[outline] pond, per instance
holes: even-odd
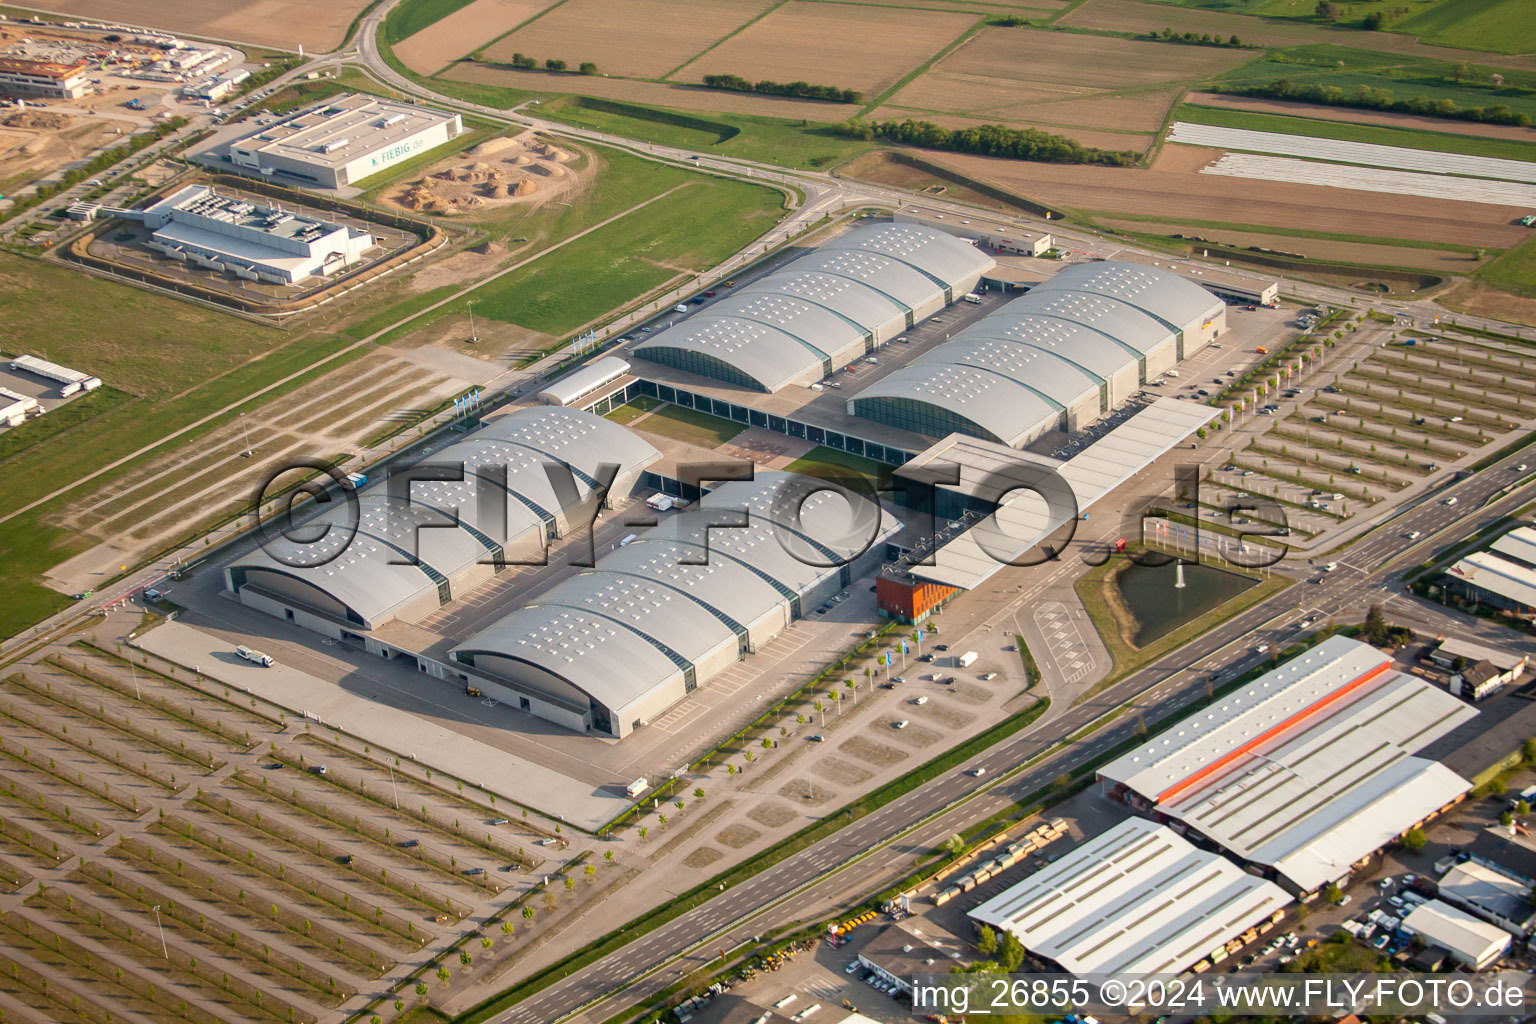
[[[1202,564],[1184,564],[1183,569],[1184,588],[1176,588],[1176,563],[1160,566],[1149,566],[1133,563],[1115,578],[1120,597],[1138,624],[1132,641],[1138,647],[1142,647],[1244,592],[1259,582],[1251,577],[1221,570]]]

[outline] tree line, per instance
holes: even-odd
[[[1016,129],[994,124],[955,129],[947,129],[930,122],[908,120],[871,122],[851,121],[835,126],[834,130],[843,136],[865,140],[878,139],[932,149],[1044,162],[1129,167],[1139,164],[1140,154],[1133,151],[1111,151],[1085,146],[1070,138],[1034,129]]]
[[[1297,101],[1326,105],[1378,110],[1469,121],[1530,127],[1533,119],[1526,113],[1513,111],[1505,105],[1462,107],[1450,98],[1436,99],[1423,95],[1405,99],[1396,99],[1391,90],[1360,85],[1351,90],[1338,86],[1295,82],[1287,77],[1272,82],[1237,86],[1218,83],[1211,87],[1214,91],[1246,96]]]
[[[1151,32],[1145,37],[1153,41],[1227,48],[1250,48],[1250,44],[1245,43],[1238,35],[1233,34],[1224,40],[1218,35],[1214,36],[1208,33],[1197,34],[1191,31],[1179,33],[1171,28],[1166,27],[1160,32]]]
[[[532,70],[539,68],[539,62],[534,58],[518,52],[511,56],[511,65],[516,68]],[[566,61],[554,58],[543,61],[543,68],[548,71],[559,72],[566,72],[570,69]],[[598,68],[595,62],[580,62],[577,72],[584,75],[598,75]]]
[[[743,92],[850,103],[860,103],[864,95],[860,91],[832,86],[811,84],[801,81],[782,83],[766,80],[754,83],[740,76],[732,74],[713,74],[704,76],[703,84],[709,88]]]

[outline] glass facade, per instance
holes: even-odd
[[[769,390],[760,382],[723,360],[690,350],[664,347],[652,347],[643,353],[646,358],[658,363],[726,382],[761,391]]]
[[[902,398],[854,399],[854,414],[866,419],[933,437],[941,438],[956,432],[1008,445],[1010,440],[998,437],[986,429],[953,411],[931,403]]]

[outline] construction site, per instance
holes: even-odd
[[[442,216],[472,215],[515,204],[541,204],[571,191],[585,176],[571,165],[576,159],[576,154],[537,139],[531,131],[518,136],[491,139],[433,166],[421,177],[403,182],[383,197],[386,204],[404,210]]]

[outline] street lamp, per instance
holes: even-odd
[[[389,771],[392,792],[395,808],[399,809],[398,795],[393,774],[391,762],[386,761],[386,766]]]
[[[168,960],[168,952],[159,915],[160,905],[153,905],[152,909],[155,915],[157,926],[162,943],[163,957]]]
[[[468,300],[467,305],[470,324],[470,343],[477,345],[478,341],[473,314],[473,308],[474,300]]]
[[[245,450],[242,457],[248,458],[252,456],[254,452],[249,443],[248,425],[244,413],[240,413],[240,422],[242,427],[245,444]]]

